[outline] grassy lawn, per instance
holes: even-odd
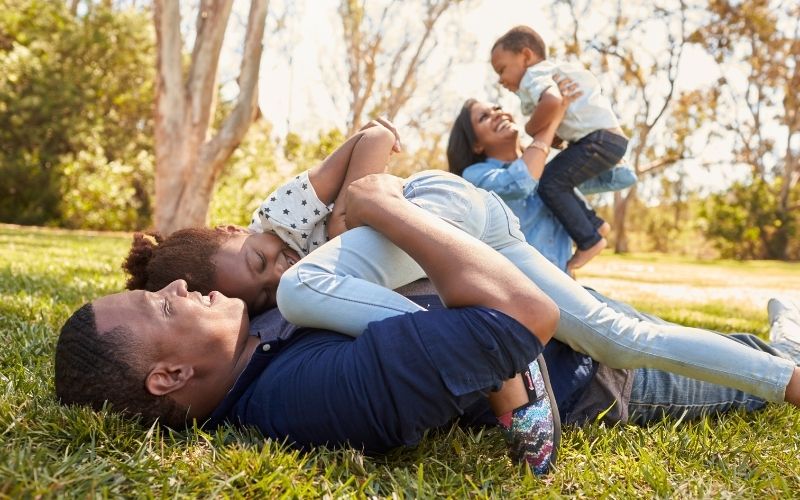
[[[52,357],[58,328],[71,311],[87,300],[123,288],[123,273],[118,269],[128,245],[128,236],[17,228],[0,225],[0,438],[0,497],[73,496],[232,496],[236,497],[319,496],[422,496],[524,497],[562,494],[571,496],[792,497],[800,490],[800,411],[777,405],[755,415],[735,414],[688,423],[669,421],[643,428],[633,426],[565,428],[558,470],[541,481],[521,472],[505,457],[502,437],[494,429],[469,433],[456,428],[433,433],[416,448],[398,451],[386,457],[370,458],[352,450],[299,453],[251,432],[223,428],[210,433],[196,429],[179,433],[141,427],[111,414],[58,406],[53,398]],[[768,262],[740,263],[733,262],[701,263],[666,256],[638,255],[622,257],[603,255],[580,272],[579,279],[605,293],[672,320],[727,331],[766,333],[766,297],[778,291],[800,299],[800,266]]]

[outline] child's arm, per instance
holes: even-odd
[[[533,114],[525,125],[525,131],[529,136],[534,137],[541,132],[545,131],[553,121],[561,119],[562,115],[561,109],[562,97],[560,93],[556,90],[550,88],[543,92],[539,101]]]
[[[568,106],[576,99],[580,97],[582,93],[575,83],[567,78],[557,80],[559,88],[560,94],[564,96],[559,98],[556,105],[553,109],[552,119],[547,122],[544,126],[533,135],[534,140],[524,151],[522,157],[531,175],[535,179],[539,179],[543,171],[549,150],[549,144],[551,144],[555,136],[555,132],[559,125]]]
[[[394,152],[400,151],[399,136],[391,123],[382,119],[372,121],[349,139],[319,165],[309,170],[309,179],[320,200],[326,204],[334,203],[334,207],[329,219],[327,228],[329,237],[333,238],[346,230],[344,222],[347,187],[353,181],[369,174],[385,172],[389,157]]]

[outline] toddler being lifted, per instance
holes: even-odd
[[[491,52],[491,63],[502,85],[520,98],[523,113],[530,117],[525,126],[526,132],[532,136],[545,128],[554,118],[562,99],[555,78],[567,77],[577,84],[583,94],[570,105],[556,132],[559,139],[565,140],[570,144],[549,162],[542,175],[538,188],[539,196],[562,224],[578,247],[566,267],[570,272],[584,265],[607,246],[604,235],[610,227],[579,199],[574,189],[578,185],[614,167],[624,156],[628,142],[621,129],[608,99],[602,95],[599,83],[592,73],[580,66],[570,63],[554,62],[546,59],[546,47],[541,37],[531,28],[517,25],[495,42]],[[530,146],[549,153],[550,145],[534,140]]]

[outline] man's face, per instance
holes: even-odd
[[[245,303],[251,315],[259,314],[276,305],[276,292],[282,274],[300,259],[299,255],[288,247],[279,237],[271,233],[235,233],[222,245],[213,257],[216,270],[214,287],[224,294],[242,299]]]
[[[499,82],[503,87],[512,92],[516,92],[519,88],[520,83],[529,64],[529,59],[524,51],[517,53],[510,51],[498,46],[491,53],[491,62],[492,66],[499,78]]]
[[[229,298],[218,292],[203,296],[197,292],[188,292],[185,281],[179,279],[155,293],[142,290],[129,291],[100,298],[93,302],[98,332],[106,332],[118,326],[126,326],[136,338],[132,340],[141,356],[138,361],[142,369],[148,372],[157,361],[164,360],[185,363],[197,367],[205,373],[219,372],[221,379],[227,379],[239,362],[249,335],[246,308],[241,300]],[[229,383],[225,380],[219,380],[223,385]]]

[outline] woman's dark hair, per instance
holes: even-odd
[[[203,228],[189,228],[176,231],[164,239],[159,233],[135,233],[130,251],[122,267],[130,276],[126,285],[128,289],[143,289],[151,291],[159,290],[177,279],[186,279],[188,289],[206,294],[214,290],[215,266],[212,259],[214,255],[231,234],[222,230]]]
[[[113,410],[141,417],[143,423],[149,425],[156,421],[174,428],[180,428],[186,425],[187,408],[183,408],[168,396],[157,396],[150,393],[145,384],[147,373],[139,367],[142,349],[126,326],[118,326],[108,332],[98,332],[92,303],[88,303],[81,307],[64,323],[57,342],[55,354],[55,387],[57,399],[64,405],[86,405],[100,411],[109,402]]]
[[[466,168],[471,165],[480,162],[485,161],[487,155],[474,152],[474,146],[476,142],[476,136],[471,119],[471,108],[477,101],[474,99],[468,99],[465,102],[451,129],[447,149],[447,155],[449,171],[457,175],[461,176]]]

